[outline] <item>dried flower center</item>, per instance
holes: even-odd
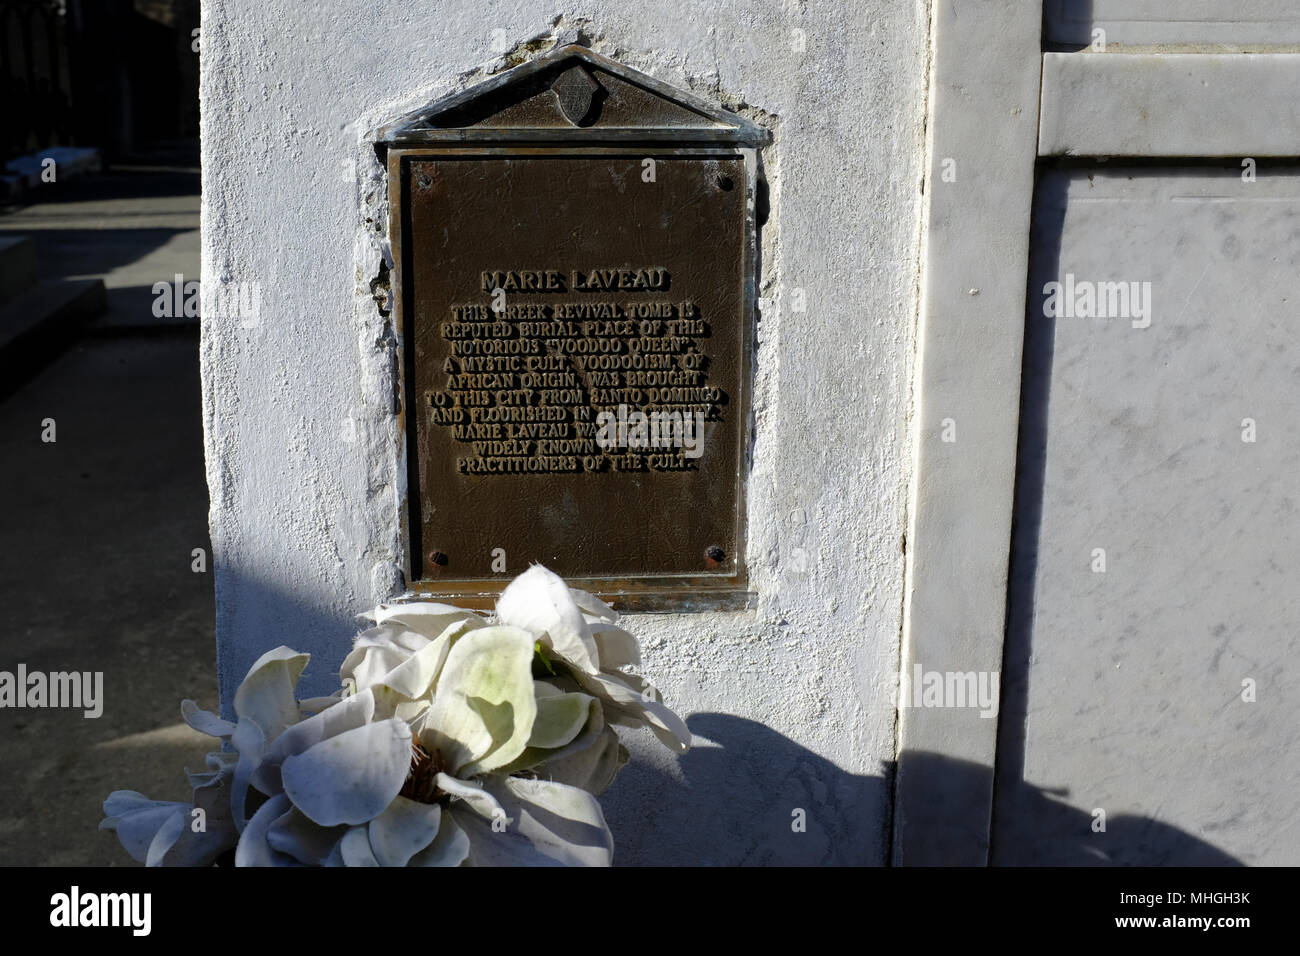
[[[413,742],[411,765],[406,781],[400,791],[400,795],[422,803],[430,804],[447,802],[448,794],[437,786],[437,775],[446,769],[440,749],[435,748],[432,754],[423,749],[418,742]]]

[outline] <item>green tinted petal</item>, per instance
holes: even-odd
[[[472,776],[511,762],[526,747],[537,711],[531,672],[534,639],[527,632],[511,627],[487,627],[468,633],[454,644],[444,665],[430,707],[422,719],[420,737],[422,746],[431,753],[440,750],[447,769],[454,776]]]

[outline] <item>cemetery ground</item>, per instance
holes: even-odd
[[[31,195],[31,204],[0,210],[0,236],[25,235],[36,240],[42,277],[101,277],[107,289],[107,311],[60,335],[56,347],[33,359],[0,399],[0,541],[0,604],[4,609],[0,671],[102,673],[101,715],[87,718],[83,707],[0,708],[0,865],[133,865],[111,831],[98,831],[104,798],[114,789],[137,789],[155,799],[189,799],[184,767],[200,770],[211,741],[180,723],[179,703],[186,696],[213,710],[217,703],[211,565],[202,441],[197,320],[154,317],[152,284],[199,276],[199,179],[194,144],[178,144]],[[202,549],[202,570],[196,571],[195,549]]]

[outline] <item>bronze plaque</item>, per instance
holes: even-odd
[[[722,144],[435,145],[392,147],[388,155],[407,433],[409,572],[418,591],[459,596],[487,593],[536,562],[627,607],[685,606],[743,592],[743,490],[747,451],[754,256],[752,168],[742,150]],[[584,115],[564,99],[587,85],[561,63],[554,101],[561,112]]]

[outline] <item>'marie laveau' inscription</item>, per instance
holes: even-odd
[[[667,292],[669,284],[669,273],[665,268],[615,269],[573,270],[568,274],[555,270],[492,271],[481,274],[482,291],[489,293],[542,292],[595,292],[616,291]]]
[[[595,268],[567,270],[500,270],[481,273],[481,288],[490,301],[453,304],[439,330],[446,345],[445,386],[426,393],[431,424],[448,429],[467,454],[456,459],[459,473],[475,475],[573,472],[694,470],[702,451],[704,421],[721,421],[727,395],[708,382],[708,357],[703,347],[710,325],[691,300],[671,299],[669,271],[662,268]]]

